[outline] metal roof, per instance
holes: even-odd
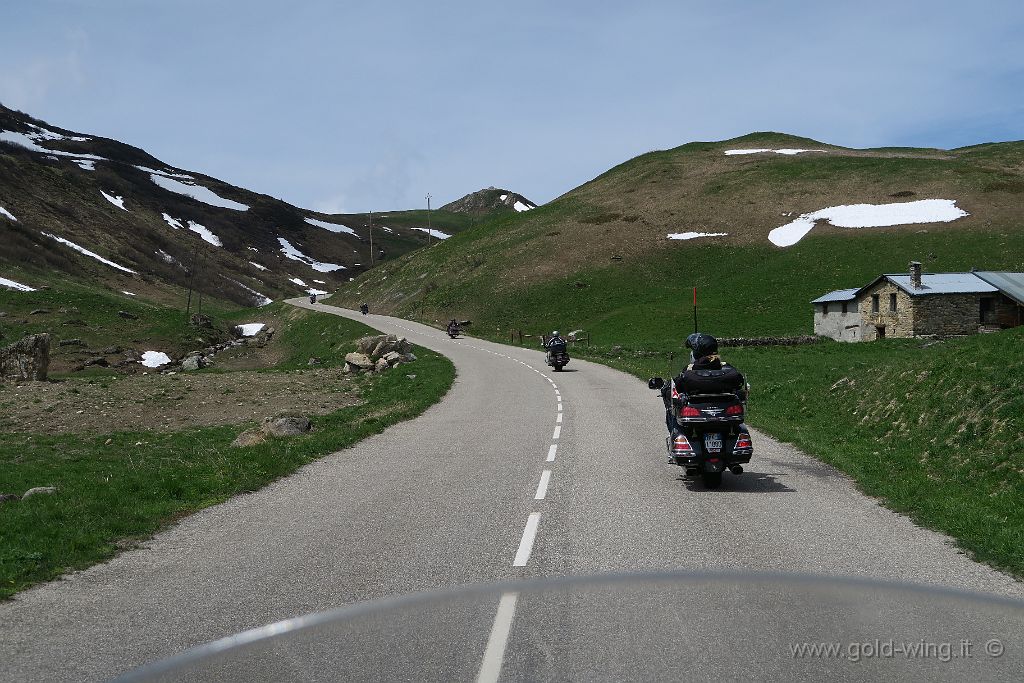
[[[974,274],[979,278],[992,285],[1019,304],[1024,305],[1024,273],[977,271]]]
[[[905,274],[886,274],[885,277],[912,296],[942,294],[992,293],[999,290],[973,273],[940,273],[934,274],[928,273],[922,274],[921,279],[922,286],[918,288],[913,287],[911,283],[911,275]]]
[[[843,301],[850,301],[855,299],[859,288],[852,288],[832,291],[810,302],[813,304],[834,302]]]

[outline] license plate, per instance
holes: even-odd
[[[721,452],[723,445],[722,435],[719,433],[709,433],[705,435],[705,447],[708,452]]]

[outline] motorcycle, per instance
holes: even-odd
[[[548,348],[548,352],[546,358],[547,365],[553,367],[556,372],[561,370],[570,360],[565,343],[563,343]]]
[[[368,306],[369,305],[364,303],[360,305],[360,310],[361,314],[366,315],[367,315],[369,310]]]
[[[471,321],[467,320],[461,321],[454,321],[454,320],[448,324],[446,328],[446,332],[451,339],[456,339],[462,332],[462,328],[471,324]]]
[[[715,394],[687,394],[679,392],[671,379],[667,385],[662,377],[652,377],[648,383],[650,389],[661,391],[667,407],[671,411],[674,428],[666,440],[669,462],[684,468],[688,477],[702,477],[705,487],[712,489],[720,486],[723,473],[728,470],[735,475],[743,474],[743,465],[749,463],[753,453],[752,439],[744,422],[746,410],[746,392]]]

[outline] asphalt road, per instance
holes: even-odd
[[[598,573],[675,570],[795,572],[906,581],[1024,599],[1023,585],[960,554],[945,536],[921,529],[859,493],[845,476],[790,447],[755,432],[755,458],[742,476],[726,475],[721,489],[709,491],[680,477],[681,469],[665,463],[661,399],[633,377],[577,359],[561,374],[544,367],[542,353],[468,338],[451,341],[442,331],[414,323],[296,300],[294,304],[356,319],[450,356],[459,373],[451,393],[422,416],[305,467],[285,480],[193,515],[145,544],[104,564],[22,593],[0,607],[0,680],[104,680],[202,643],[277,621],[376,598],[489,582]],[[646,585],[611,591],[578,587],[543,595],[510,591],[464,599],[445,608],[406,612],[400,623],[365,622],[357,634],[336,627],[329,645],[306,642],[292,652],[225,667],[214,679],[277,679],[303,669],[314,659],[331,662],[330,674],[299,673],[298,679],[467,679],[608,678],[773,677],[891,677],[894,670],[820,659],[793,665],[794,657],[767,658],[787,645],[778,628],[796,613],[804,637],[960,639],[998,636],[1007,641],[1005,657],[985,659],[984,677],[1018,680],[1023,676],[1024,628],[1017,615],[980,619],[915,597],[896,610],[901,598],[867,589],[826,598],[807,587]],[[964,677],[982,661],[959,659],[959,669],[931,658],[909,673],[910,678]],[[365,642],[388,652],[389,669],[376,658],[345,648]],[[710,623],[707,614],[730,618]],[[761,649],[741,646],[756,639]]]

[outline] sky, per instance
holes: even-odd
[[[849,147],[900,146],[950,147],[1024,138],[1024,6],[1020,0],[924,1],[683,0],[616,2],[601,0],[442,1],[254,0],[4,0],[0,18],[0,103],[73,131],[110,137],[144,149],[163,161],[328,214],[425,208],[428,192],[434,208],[483,187],[500,186],[543,204],[639,154],[699,140],[723,140],[756,131],[781,131]]]

